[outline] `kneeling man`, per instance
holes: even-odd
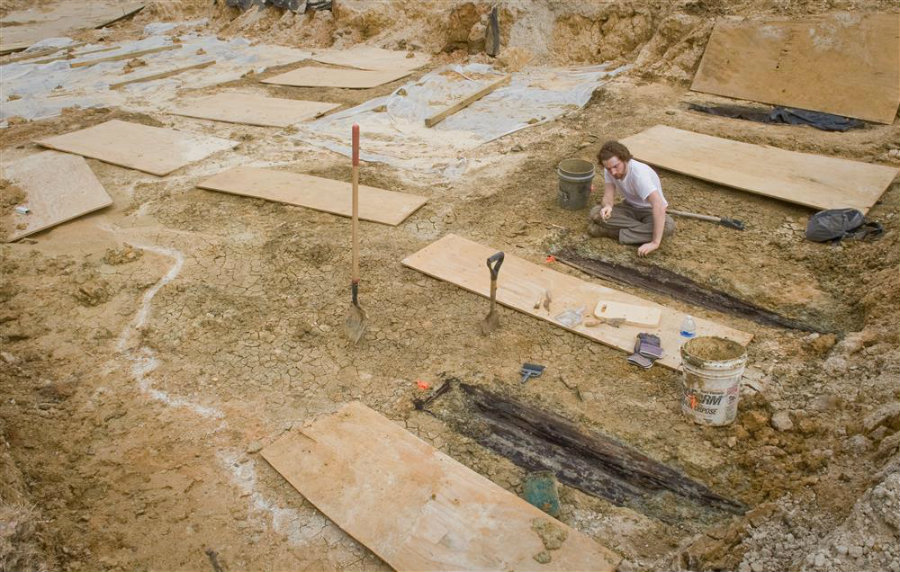
[[[617,141],[608,141],[602,146],[597,158],[604,168],[605,189],[601,203],[590,210],[588,233],[592,236],[609,236],[624,244],[639,244],[638,256],[646,256],[659,248],[663,238],[675,232],[675,221],[665,212],[668,204],[663,195],[659,177],[650,166],[634,159],[627,148]],[[614,206],[616,189],[624,196],[624,202]]]

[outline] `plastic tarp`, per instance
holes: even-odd
[[[4,104],[0,108],[0,127],[6,127],[8,117],[18,116],[31,120],[57,116],[66,107],[92,107],[115,106],[138,111],[152,111],[162,109],[164,103],[175,98],[178,87],[200,88],[238,79],[249,71],[262,72],[268,67],[288,64],[308,58],[312,52],[285,47],[260,44],[254,45],[244,38],[222,41],[213,36],[203,36],[191,33],[179,36],[177,42],[165,34],[171,28],[164,25],[154,25],[144,30],[149,36],[140,40],[118,43],[115,50],[87,53],[108,46],[98,45],[81,46],[73,59],[62,59],[41,64],[22,61],[0,66],[0,96]],[[146,64],[135,68],[129,73],[124,73],[130,58],[73,68],[71,64],[174,45],[178,48],[136,56]],[[214,66],[186,71],[169,77],[126,85],[118,89],[109,89],[110,84],[215,60]],[[61,39],[46,40],[46,45],[57,45]]]
[[[808,125],[819,130],[844,132],[848,130],[865,127],[865,123],[860,120],[822,112],[782,107],[775,107],[771,109],[761,109],[753,107],[734,105],[706,105],[690,103],[688,107],[692,110],[714,115],[766,123],[779,123],[795,125]]]
[[[352,124],[359,123],[361,130],[360,157],[365,161],[386,163],[397,168],[435,174],[445,179],[453,179],[465,172],[468,165],[467,152],[485,143],[522,129],[554,120],[587,104],[596,89],[626,67],[609,70],[607,65],[549,70],[533,69],[514,74],[507,86],[501,87],[430,128],[425,126],[425,119],[435,115],[502,78],[504,74],[485,64],[449,66],[429,73],[387,95],[309,123],[298,124],[292,137],[309,144],[351,156],[350,137]]]

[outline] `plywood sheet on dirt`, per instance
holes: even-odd
[[[352,187],[350,183],[308,175],[255,167],[236,167],[218,174],[197,184],[199,188],[264,199],[313,209],[347,217],[351,216]],[[359,219],[391,225],[398,225],[427,201],[425,197],[359,185]]]
[[[96,28],[115,21],[134,13],[143,8],[143,2],[127,2],[119,0],[92,0],[84,2],[76,1],[49,3],[32,3],[36,6],[27,10],[11,12],[0,21],[0,54],[25,48],[36,42],[48,38],[66,36],[69,32],[81,29]]]
[[[658,125],[621,141],[640,160],[673,171],[726,186],[818,209],[851,207],[866,213],[879,198],[898,173],[895,168],[750,144],[677,129],[666,126]]]
[[[31,210],[27,214],[11,213],[3,225],[10,230],[6,237],[6,241],[13,241],[111,205],[112,200],[83,157],[46,150],[4,167],[0,176],[17,186],[26,194],[21,204]]]
[[[665,356],[656,362],[676,370],[681,365],[680,348],[685,340],[679,335],[680,324],[686,315],[650,301],[610,288],[587,282],[578,278],[527,261],[507,253],[499,275],[497,294],[497,302],[612,347],[633,353],[637,333],[648,332],[660,336]],[[498,250],[449,234],[403,260],[404,265],[486,297],[490,291],[490,277],[484,261]],[[603,323],[588,328],[584,322],[574,327],[568,327],[554,319],[565,310],[583,308],[583,316],[589,316],[600,300],[620,302],[632,305],[660,309],[661,318],[657,328],[640,327],[624,324],[618,327]],[[711,321],[695,318],[698,336],[723,336],[744,345],[751,341],[753,335]],[[548,290],[552,301],[549,310],[533,308]]]
[[[216,152],[235,147],[239,143],[230,140],[115,120],[59,136],[37,140],[36,143],[46,147],[94,158],[109,163],[134,169],[155,175],[162,176],[193,162],[200,160]]]
[[[263,126],[284,127],[315,117],[340,106],[342,104],[277,98],[260,95],[233,93],[222,93],[178,103],[172,110],[173,114],[226,122]]]
[[[410,74],[410,70],[381,71],[329,68],[312,66],[307,66],[269,78],[261,80],[263,83],[293,86],[298,87],[327,87],[361,89],[371,88],[400,79]]]
[[[863,15],[840,13],[803,21],[787,20],[743,21],[719,20],[711,36],[692,85],[692,90],[732,97],[830,113],[883,123],[892,123],[900,103],[900,15],[884,13]]]
[[[431,58],[424,54],[413,52],[388,50],[372,46],[358,45],[345,50],[324,50],[314,52],[310,59],[323,63],[373,71],[413,70],[428,64]]]
[[[489,570],[546,571],[595,570],[612,571],[620,559],[587,536],[554,519],[533,506],[466,467],[359,402],[349,403],[333,414],[318,419],[263,449],[262,456],[319,510],[398,571]],[[560,548],[549,551],[551,562],[539,564],[533,557],[547,550],[537,528],[566,534]]]

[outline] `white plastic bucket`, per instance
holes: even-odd
[[[746,349],[736,342],[721,337],[699,337],[686,342],[681,349],[683,376],[682,411],[693,419],[695,423],[714,426],[728,425],[734,421],[737,412],[741,381],[747,360]]]

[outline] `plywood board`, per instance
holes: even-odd
[[[351,69],[344,69],[307,66],[269,78],[261,80],[263,83],[285,85],[299,87],[327,87],[364,89],[374,87],[400,79],[410,74],[411,70],[381,71],[374,71]]]
[[[879,198],[898,173],[898,169],[842,159],[765,147],[658,125],[622,140],[634,156],[640,160],[662,168],[726,186],[818,209],[826,209],[852,207],[866,213]]]
[[[620,321],[631,325],[645,327],[658,327],[661,317],[661,308],[652,306],[629,304],[613,300],[601,299],[597,304],[593,310],[594,316],[600,319],[610,321]]]
[[[347,217],[351,216],[352,187],[350,183],[308,175],[255,167],[236,167],[218,174],[197,184],[199,188],[258,198],[305,207]],[[398,225],[427,201],[425,197],[359,185],[359,219],[393,225]]]
[[[224,139],[115,120],[111,120],[103,124],[58,136],[37,140],[36,143],[46,147],[94,158],[109,163],[134,169],[156,175],[163,176],[177,169],[217,152],[237,146],[238,142]]]
[[[112,200],[83,158],[79,156],[51,151],[45,151],[4,167],[0,176],[10,181],[24,191],[26,197],[20,204],[29,208],[30,212],[26,214],[12,213],[3,224],[12,231],[6,236],[7,241],[14,241],[113,204]]]
[[[359,402],[352,402],[335,412],[286,435],[261,451],[262,456],[308,500],[344,530],[399,572],[492,570],[541,571],[612,571],[621,559],[585,535],[560,522],[439,451]],[[548,551],[552,561],[540,565],[533,557],[546,550],[535,524],[566,533],[560,548]]]
[[[679,334],[680,324],[686,315],[649,301],[611,288],[601,286],[533,263],[507,253],[499,274],[497,296],[498,303],[549,322],[609,346],[633,353],[637,333],[646,332],[660,336],[665,355],[656,363],[675,369],[681,365],[680,348],[685,340]],[[498,250],[449,234],[403,260],[403,264],[433,277],[446,281],[488,298],[490,289],[490,277],[484,261]],[[581,308],[587,317],[600,299],[659,309],[661,313],[660,325],[655,328],[605,324],[589,327],[582,323],[574,327],[567,327],[554,319],[565,310]],[[745,345],[751,341],[753,335],[710,321],[695,317],[698,336],[721,336]],[[552,302],[549,310],[534,308],[535,301],[540,300],[545,291],[549,291]]]
[[[215,64],[216,60],[208,60],[198,63],[169,69],[164,71],[147,74],[142,76],[134,77],[128,74],[129,79],[125,79],[121,81],[114,82],[109,84],[109,89],[118,89],[127,85],[171,77],[188,71],[202,69],[206,68]]]
[[[75,30],[100,27],[118,20],[134,13],[143,8],[143,2],[129,2],[118,0],[90,0],[80,1],[57,2],[47,6],[35,3],[33,8],[12,12],[0,20],[0,54],[25,48],[43,39],[64,36]]]
[[[365,70],[378,71],[413,70],[426,65],[430,60],[430,56],[414,52],[388,50],[372,46],[358,45],[345,50],[323,50],[314,52],[310,59],[323,63]]]
[[[232,93],[222,93],[210,96],[177,103],[172,110],[174,114],[213,120],[262,126],[284,127],[315,117],[340,106],[342,104],[276,98],[259,95]]]
[[[897,13],[859,14],[840,13],[803,21],[789,20],[744,21],[720,20],[711,35],[692,86],[692,90],[749,100],[819,111],[883,123],[892,123],[900,103],[900,17]]]

